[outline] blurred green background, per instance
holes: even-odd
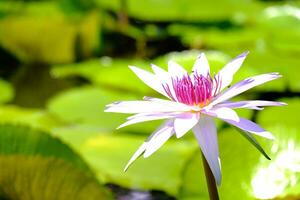
[[[214,73],[233,57],[247,50],[251,51],[244,64],[235,77],[235,81],[260,73],[280,72],[283,78],[253,89],[239,97],[239,99],[255,99],[278,100],[288,103],[288,107],[270,108],[260,111],[243,110],[239,114],[257,122],[276,136],[276,140],[272,142],[257,138],[273,160],[268,161],[244,138],[234,128],[218,122],[220,151],[222,163],[223,182],[219,189],[221,200],[242,199],[300,199],[300,79],[300,2],[277,0],[219,0],[211,1],[189,0],[25,0],[0,0],[0,192],[0,200],[92,199],[147,200],[157,199],[204,200],[208,197],[199,148],[190,133],[180,140],[175,138],[169,141],[155,154],[147,159],[140,159],[124,174],[123,168],[133,153],[160,122],[151,122],[132,126],[116,131],[116,127],[125,120],[126,115],[103,113],[105,105],[114,101],[140,99],[144,96],[158,95],[137,79],[127,66],[135,65],[149,70],[150,62],[165,67],[169,59],[175,60],[190,70],[199,52],[205,52]]]

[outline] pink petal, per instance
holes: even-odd
[[[174,123],[174,128],[176,133],[176,137],[179,138],[181,137],[196,125],[199,120],[199,114],[197,113],[183,113],[175,118]]]
[[[278,73],[271,73],[267,74],[263,74],[248,78],[235,84],[225,91],[217,96],[211,103],[210,105],[212,106],[227,100],[241,93],[254,87],[262,84],[267,82],[281,77]]]
[[[222,68],[216,76],[219,76],[221,80],[221,85],[220,90],[224,89],[226,87],[231,84],[234,74],[237,72],[244,61],[249,52],[247,51],[238,56],[232,60]]]
[[[268,139],[273,140],[274,138],[274,136],[269,132],[268,132],[262,128],[257,124],[251,121],[240,117],[240,119],[237,123],[237,121],[230,120],[228,119],[221,119],[223,120],[234,126],[235,126],[243,130],[257,135]]]
[[[129,67],[138,77],[140,79],[147,85],[151,88],[165,96],[168,97],[168,96],[162,86],[162,84],[158,78],[153,74],[148,72],[148,71],[143,70],[133,66],[129,66]]]
[[[105,110],[105,112],[128,113],[143,113],[148,112],[146,113],[165,112],[183,112],[191,110],[190,107],[180,103],[165,100],[164,103],[156,101],[125,101],[117,102],[107,105],[107,107]]]
[[[215,125],[213,119],[209,117],[201,116],[201,117],[198,123],[192,129],[197,140],[199,144],[203,154],[205,157],[208,163],[213,174],[218,185],[220,185],[221,181],[221,173],[220,164],[219,153],[217,137],[217,133]]]
[[[127,170],[130,166],[139,156],[145,152],[145,153],[144,157],[148,157],[162,145],[164,144],[166,140],[170,138],[174,133],[174,130],[172,134],[170,131],[170,128],[172,128],[173,120],[170,120],[165,123],[158,129],[153,133],[150,136],[138,149],[131,158],[127,164],[124,170],[124,171],[128,171]],[[154,142],[157,142],[161,145],[155,144],[153,145]]]
[[[208,61],[204,53],[201,53],[194,64],[193,68],[193,72],[203,76],[206,77],[210,74],[210,69]]]
[[[268,101],[258,100],[249,100],[251,101],[247,101],[231,102],[224,102],[217,105],[215,106],[220,107],[237,108],[245,108],[256,109],[260,109],[260,107],[269,106],[283,106],[288,104],[281,102]]]

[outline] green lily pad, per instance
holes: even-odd
[[[248,1],[241,1],[237,2],[231,1],[218,1],[217,4],[224,9],[218,10],[215,9],[215,5],[209,2],[192,0],[185,1],[181,0],[171,1],[160,1],[148,0],[141,2],[134,0],[126,1],[126,5],[128,12],[129,16],[140,19],[144,20],[157,21],[172,21],[176,20],[187,21],[218,21],[232,18],[236,15],[254,15],[257,11],[261,10],[263,6],[257,2],[251,1],[251,5]],[[121,2],[116,0],[110,1],[104,0],[100,0],[96,2],[100,6],[110,10],[116,11],[116,12],[120,10]]]
[[[22,61],[31,63],[32,62],[61,63],[74,61],[75,57],[73,49],[75,44],[76,31],[75,27],[68,23],[64,18],[59,16],[57,17],[48,18],[42,17],[38,18],[34,16],[10,16],[0,20],[0,42],[1,46],[9,51]],[[47,35],[43,34],[47,31]]]
[[[48,112],[38,109],[24,108],[12,105],[6,105],[4,106],[0,106],[0,123],[6,123],[23,125],[27,125],[31,127],[37,128],[42,130],[49,131],[53,128],[59,126],[64,125],[64,122],[63,122],[55,116],[48,113]]]
[[[38,16],[62,16],[63,14],[60,9],[58,4],[55,2],[44,1],[38,2],[33,2],[13,1],[1,1],[0,4],[0,9],[1,17],[5,17],[9,15],[20,15],[22,14]]]
[[[0,125],[0,165],[1,169],[0,176],[0,198],[17,199],[63,199],[67,196],[73,199],[110,199],[110,195],[99,183],[94,177],[94,173],[78,154],[60,140],[52,136],[46,132],[41,131],[22,126],[8,125]]]
[[[122,134],[108,134],[102,133],[95,136],[91,131],[88,137],[82,138],[80,141],[75,138],[79,133],[74,135],[70,132],[61,131],[58,136],[75,148],[87,161],[96,173],[100,180],[109,183],[114,183],[124,187],[148,190],[152,189],[164,191],[171,195],[176,196],[181,186],[181,174],[184,166],[195,149],[196,145],[186,140],[177,140],[175,139],[168,142],[156,153],[149,158],[145,159],[141,158],[135,162],[127,172],[123,172],[124,167],[133,154],[146,138],[144,137]]]
[[[87,173],[93,174],[89,168],[83,160],[71,149],[60,140],[49,135],[48,133],[23,126],[7,125],[0,125],[0,144],[0,155],[14,155],[35,156],[37,155],[45,157],[55,157],[69,162],[73,165]]]
[[[10,101],[14,98],[14,90],[12,86],[9,82],[3,81],[5,80],[0,79],[0,92],[1,94],[0,99],[0,103],[6,103]]]
[[[75,88],[61,93],[49,100],[48,104],[48,108],[49,112],[55,116],[58,116],[61,120],[74,125],[82,125],[91,129],[103,130],[107,131],[111,131],[115,130],[118,126],[124,123],[127,115],[123,114],[109,113],[104,112],[105,106],[114,102],[117,101],[142,99],[140,95],[139,97],[123,93],[115,92],[103,89],[98,88],[94,86],[87,86],[79,88]],[[149,134],[150,132],[154,131],[156,126],[162,122],[158,121],[150,122],[143,124],[134,125],[127,128],[124,130],[141,133],[145,133]]]
[[[46,158],[41,156],[34,156],[12,155],[7,156],[0,155],[0,165],[1,169],[0,176],[0,198],[7,199],[36,200],[45,199],[43,200],[62,199],[66,199],[70,198],[76,200],[91,199],[107,200],[112,199],[110,194],[93,178],[86,175],[63,160],[51,157]]]
[[[261,125],[265,126],[269,126],[279,124],[286,125],[284,126],[290,127],[288,126],[295,127],[300,127],[298,118],[299,112],[298,112],[300,104],[300,98],[285,98],[277,100],[284,102],[288,104],[288,106],[267,108],[259,113],[257,120]]]
[[[134,93],[139,93],[145,95],[154,96],[151,94],[155,94],[155,92],[136,77],[136,75],[127,67],[130,65],[137,66],[143,68],[148,67],[150,70],[150,63],[148,64],[140,60],[115,59],[108,57],[101,57],[103,58],[83,62],[78,64],[65,65],[61,66],[57,66],[52,69],[51,73],[55,78],[59,78],[76,76],[85,78],[95,84],[102,86],[108,87],[115,90],[124,91],[128,91]]]

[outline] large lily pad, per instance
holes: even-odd
[[[171,1],[161,1],[147,0],[142,2],[134,0],[125,1],[129,16],[144,20],[157,21],[170,21],[174,20],[189,21],[202,21],[206,20],[211,21],[218,21],[232,18],[241,13],[246,13],[250,15],[253,15],[263,7],[260,3],[252,1],[250,5],[248,1],[241,1],[237,2],[233,1],[219,1],[215,2],[224,9],[216,9],[215,5],[207,1],[201,1],[191,0],[185,1],[181,0]],[[121,6],[121,1],[114,0],[112,1],[102,0],[98,0],[97,3],[102,7],[115,11],[119,11]]]
[[[0,45],[23,62],[28,63],[40,63],[40,62],[49,64],[66,63],[70,63],[75,61],[77,55],[80,59],[92,56],[101,45],[100,38],[100,17],[98,13],[92,12],[75,20],[75,19],[68,18],[59,10],[55,4],[43,3],[33,3],[31,4],[19,4],[21,12],[17,15],[10,15],[0,20]]]
[[[1,79],[0,80],[0,92],[1,94],[0,99],[0,103],[6,103],[10,101],[14,98],[14,90],[11,84],[8,82]]]
[[[130,65],[136,66],[144,68],[148,65],[150,70],[150,62],[149,65],[144,62],[140,60],[119,59],[115,59],[108,57],[103,57],[101,58],[83,62],[78,64],[65,65],[61,66],[56,66],[52,69],[51,73],[55,78],[72,77],[82,77],[98,85],[109,87],[115,90],[124,91],[129,91],[133,93],[140,93],[144,95],[150,95],[154,93],[153,90],[148,87],[138,79],[132,71],[127,67]]]
[[[55,127],[64,125],[65,123],[57,117],[48,113],[48,112],[43,110],[20,107],[12,105],[5,105],[0,107],[0,123],[5,123],[21,125],[25,125],[43,130],[48,131],[49,131]]]
[[[182,184],[181,180],[182,170],[196,148],[196,144],[186,140],[173,140],[166,143],[157,153],[146,159],[141,158],[133,164],[131,168],[127,172],[123,172],[124,167],[132,155],[143,142],[147,138],[143,137],[125,134],[106,134],[104,133],[96,135],[90,132],[88,137],[81,137],[80,135],[81,141],[77,140],[76,138],[80,133],[74,134],[64,131],[60,131],[57,135],[72,146],[86,159],[89,164],[96,172],[99,179],[105,182],[118,184],[124,187],[148,190],[152,189],[165,191],[171,195],[176,196],[178,193]]]
[[[86,175],[66,162],[62,160],[54,158],[47,158],[40,156],[25,156],[17,155],[3,156],[0,156],[0,165],[1,169],[0,176],[0,189],[1,191],[0,198],[15,200],[38,200],[42,199],[46,200],[61,199],[65,199],[84,200],[88,199],[93,200],[93,199],[106,200],[111,199],[111,195],[93,178]]]
[[[35,156],[39,155],[45,157],[54,157],[65,160],[69,162],[78,168],[88,173],[92,173],[89,168],[83,160],[71,149],[61,141],[58,139],[53,137],[45,132],[40,131],[36,130],[26,127],[22,126],[6,125],[0,125],[0,144],[0,155],[26,155]]]
[[[299,127],[299,118],[298,120],[300,102],[300,98],[285,98],[278,100],[287,103],[288,105],[283,107],[279,107],[267,108],[258,115],[258,119],[257,119],[259,123],[265,126],[269,126],[279,124],[286,125],[284,126],[290,127],[288,126],[295,127]]]
[[[0,164],[1,168],[0,177],[0,184],[1,198],[14,199],[65,199],[66,197],[74,199],[110,199],[109,193],[101,186],[93,176],[94,174],[83,160],[72,150],[58,139],[53,137],[46,133],[26,127],[9,125],[0,125]]]
[[[52,98],[49,102],[47,107],[50,113],[55,115],[64,121],[72,125],[82,125],[89,129],[110,131],[115,130],[118,126],[124,122],[126,115],[122,114],[110,113],[104,113],[105,106],[111,103],[116,101],[127,100],[131,100],[142,99],[141,96],[134,96],[129,94],[114,92],[104,89],[98,88],[94,86],[86,86],[79,88],[75,88],[64,92]],[[130,126],[125,130],[130,130],[134,132],[143,133],[151,133],[160,122],[156,121],[138,125]]]
[[[74,61],[75,57],[73,49],[75,48],[76,29],[61,16],[49,18],[42,17],[38,18],[34,16],[10,16],[0,20],[0,45],[12,53],[20,60],[24,62],[35,62],[58,63],[62,63]]]

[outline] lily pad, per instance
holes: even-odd
[[[243,13],[250,15],[254,15],[258,11],[262,9],[263,5],[258,2],[251,1],[251,5],[248,1],[239,1],[239,2],[224,0],[226,1],[218,1],[217,4],[224,9],[218,10],[215,9],[215,4],[211,4],[210,2],[202,1],[201,2],[194,0],[182,1],[184,0],[168,1],[162,1],[148,0],[141,2],[134,0],[126,1],[126,5],[128,12],[129,16],[140,19],[144,20],[157,21],[174,21],[178,20],[191,22],[200,21],[219,21],[232,18],[236,15]],[[112,10],[116,12],[120,10],[121,5],[120,1],[115,0],[111,1],[104,0],[100,0],[96,2],[98,5],[107,9]]]
[[[1,94],[0,99],[0,103],[6,103],[10,101],[14,98],[14,90],[11,84],[8,82],[1,79],[0,80],[0,92]]]
[[[2,198],[15,199],[65,199],[66,196],[76,199],[110,199],[110,195],[99,183],[94,177],[94,173],[78,154],[60,140],[45,132],[23,126],[7,125],[0,125],[0,165],[1,169],[0,176],[0,194]]]
[[[86,87],[75,88],[61,93],[49,100],[48,104],[48,108],[49,112],[55,116],[58,116],[61,120],[66,122],[72,125],[82,125],[90,129],[94,129],[107,131],[111,131],[115,130],[118,126],[125,122],[126,115],[122,115],[114,113],[108,113],[104,112],[105,106],[113,102],[122,100],[132,100],[141,99],[142,101],[142,96],[135,96],[128,94],[110,91],[105,89],[98,88],[94,86],[84,86]],[[154,122],[150,122],[143,124],[134,125],[127,128],[124,130],[135,132],[140,134],[145,133],[149,134],[150,132],[154,131],[156,126],[161,122],[158,121]]]
[[[74,135],[62,131],[58,136],[75,148],[87,161],[96,173],[99,179],[107,183],[113,183],[127,188],[131,188],[149,190],[162,190],[171,195],[176,196],[181,186],[181,175],[183,168],[196,147],[196,144],[185,140],[172,140],[166,143],[157,153],[146,159],[141,158],[133,164],[131,168],[127,172],[123,172],[124,167],[132,155],[143,142],[147,138],[125,134],[108,134],[102,133],[96,136],[91,133],[90,136],[80,141],[74,139]]]
[[[138,79],[132,71],[127,67],[130,65],[137,66],[143,68],[148,67],[150,70],[150,63],[148,64],[143,61],[139,60],[119,59],[115,59],[108,57],[101,57],[103,58],[83,62],[78,64],[65,65],[61,66],[56,66],[52,69],[51,73],[55,78],[72,77],[82,77],[90,81],[95,84],[102,86],[108,87],[115,90],[124,91],[128,91],[134,93],[140,93],[144,95],[149,95],[154,94],[153,90],[148,87]]]
[[[29,63],[35,62],[56,63],[62,63],[74,61],[75,57],[73,50],[75,46],[76,29],[62,17],[43,18],[43,17],[38,18],[34,16],[10,16],[0,20],[0,45],[9,51],[22,61]],[[47,31],[47,35],[43,34]]]
[[[295,127],[300,127],[299,124],[298,116],[299,114],[300,98],[284,98],[279,100],[280,101],[287,103],[287,106],[279,107],[267,108],[258,115],[257,121],[264,126],[269,126],[279,124],[286,125],[284,126],[290,127],[288,126]]]
[[[50,157],[55,157],[66,161],[89,174],[93,174],[89,168],[83,160],[71,149],[60,140],[56,138],[45,132],[29,128],[24,126],[6,125],[0,125],[0,144],[0,154],[9,156],[12,155],[37,156]]]
[[[34,200],[38,200],[42,199],[46,200],[61,199],[68,199],[68,198],[76,200],[94,199],[105,200],[112,199],[110,193],[101,186],[94,178],[87,176],[82,172],[63,160],[51,157],[47,158],[40,156],[4,155],[6,156],[0,155],[0,165],[1,169],[0,176],[0,186],[1,194],[0,198],[7,199]]]
[[[0,123],[7,123],[21,125],[26,125],[43,130],[48,131],[55,127],[64,125],[65,123],[56,117],[43,110],[37,109],[25,108],[12,105],[6,105],[4,106],[0,106]]]

